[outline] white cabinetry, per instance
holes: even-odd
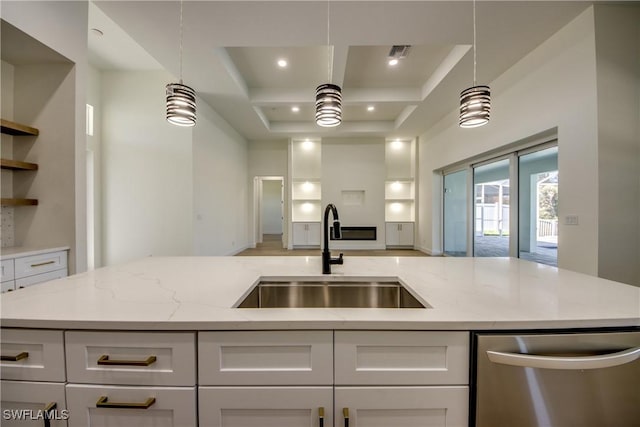
[[[431,425],[456,427],[466,425],[468,417],[468,386],[469,334],[464,332],[384,331],[335,331],[335,425],[341,425],[348,416],[350,425],[361,426],[375,425],[402,426]]]
[[[402,426],[433,425],[457,427],[466,425],[468,416],[468,382],[469,334],[465,332],[380,331],[248,331],[244,332],[204,332],[199,334],[199,409],[200,425],[220,427],[287,426],[340,426],[349,417],[352,426]]]
[[[332,426],[333,378],[333,331],[241,331],[237,332],[200,332],[199,337],[199,424],[214,427],[231,427],[276,426],[280,427],[319,426],[319,415],[324,413],[324,426]]]
[[[297,247],[320,247],[321,234],[320,229],[322,225],[318,222],[294,222],[292,230],[293,238],[293,245]]]
[[[196,361],[194,333],[111,332],[91,332],[67,331],[66,336],[67,360],[67,374],[69,383],[66,387],[68,407],[72,416],[69,421],[69,427],[96,426],[190,426],[197,425],[196,406]]]
[[[64,388],[65,375],[64,368],[64,348],[62,331],[27,330],[19,329],[2,329],[2,337],[0,370],[1,382],[1,408],[4,415],[4,410],[14,410],[16,414],[23,410],[34,411],[21,413],[28,419],[2,419],[2,425],[13,426],[43,425],[43,418],[38,419],[38,411],[53,410],[59,415],[66,407]],[[50,426],[66,426],[68,421],[61,419],[50,419]]]
[[[67,261],[68,251],[66,250],[40,251],[36,254],[26,255],[22,256],[18,253],[11,258],[2,260],[2,292],[9,291],[68,276]]]
[[[386,169],[385,196],[386,245],[391,247],[398,246],[414,247],[413,224],[415,220],[415,197],[416,192],[415,173],[416,146],[415,141],[409,141],[393,140],[386,143],[385,155]]]
[[[387,222],[385,225],[386,246],[391,247],[414,247],[414,222]]]

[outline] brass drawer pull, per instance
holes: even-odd
[[[38,267],[46,265],[53,264],[57,261],[52,260],[50,261],[35,264],[31,264],[31,268]]]
[[[28,352],[22,352],[14,356],[6,356],[4,355],[0,356],[0,360],[5,361],[17,361],[28,358],[29,354]]]
[[[149,366],[155,362],[156,362],[157,358],[153,355],[148,357],[144,360],[113,360],[109,359],[109,355],[102,355],[97,362],[98,365],[103,365],[134,366]]]
[[[154,404],[156,400],[155,397],[149,397],[146,401],[141,403],[133,402],[108,402],[108,396],[101,396],[96,403],[96,407],[103,408],[117,408],[140,409],[147,409]]]
[[[318,409],[319,423],[319,427],[324,427],[324,407],[319,407]]]
[[[343,408],[344,426],[345,427],[349,427],[349,408]]]

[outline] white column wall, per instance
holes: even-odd
[[[440,217],[441,179],[434,174],[434,170],[552,129],[557,128],[559,147],[559,164],[561,188],[560,200],[559,266],[593,275],[597,275],[598,253],[598,150],[594,18],[593,7],[583,13],[490,84],[492,91],[492,118],[490,124],[480,128],[462,129],[458,127],[457,111],[453,111],[426,133],[419,137],[420,149],[419,246],[432,253],[439,253],[443,250],[440,235]],[[576,226],[563,226],[563,218],[569,214],[580,216],[580,224]]]

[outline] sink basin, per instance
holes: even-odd
[[[428,308],[429,305],[419,300],[396,278],[371,279],[353,278],[345,278],[337,280],[328,280],[321,278],[317,278],[294,280],[284,280],[262,278],[254,286],[247,295],[237,304],[236,308],[396,308]]]

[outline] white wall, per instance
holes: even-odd
[[[161,71],[127,72],[105,71],[102,75],[102,107],[103,233],[103,261],[105,265],[111,265],[150,255],[192,255],[192,220],[193,198],[192,130],[171,125],[165,121],[165,85],[174,78],[169,74]]]
[[[419,242],[422,247],[437,253],[443,249],[439,235],[441,183],[433,171],[440,168],[557,127],[559,149],[560,191],[560,223],[567,214],[579,215],[579,226],[560,226],[558,266],[594,275],[597,274],[598,249],[598,154],[596,78],[595,59],[594,13],[591,7],[529,54],[492,83],[492,120],[487,126],[473,129],[460,129],[457,122],[457,111],[453,111],[426,133],[420,136],[420,218]]]
[[[640,286],[640,178],[640,66],[640,7],[599,5],[595,6],[596,50],[597,59],[598,139],[599,218],[598,225],[598,276]]]
[[[323,138],[322,143],[322,214],[327,204],[332,203],[337,207],[342,226],[377,226],[377,241],[334,241],[330,244],[332,249],[385,249],[385,178],[386,174],[385,157],[385,138],[340,139],[336,138]],[[364,191],[364,198],[361,204],[355,204],[343,199],[345,191],[360,191]]]
[[[75,195],[70,201],[64,200],[59,201],[62,205],[72,204],[72,213],[65,217],[65,229],[67,220],[71,222],[72,231],[63,237],[71,242],[69,265],[70,272],[80,272],[86,270],[86,245],[85,140],[84,126],[87,62],[87,34],[88,2],[50,1],[2,1],[2,18],[24,32],[67,58],[75,64],[68,85],[64,90],[69,91],[72,99],[70,104],[72,120],[70,124],[68,143],[72,145],[71,190]],[[49,243],[37,241],[39,245]]]
[[[229,255],[234,254],[248,247],[249,237],[249,212],[248,205],[251,192],[247,179],[248,173],[247,142],[203,100],[197,99],[198,122],[193,129],[193,255]],[[184,206],[185,211],[189,211],[189,206]]]

